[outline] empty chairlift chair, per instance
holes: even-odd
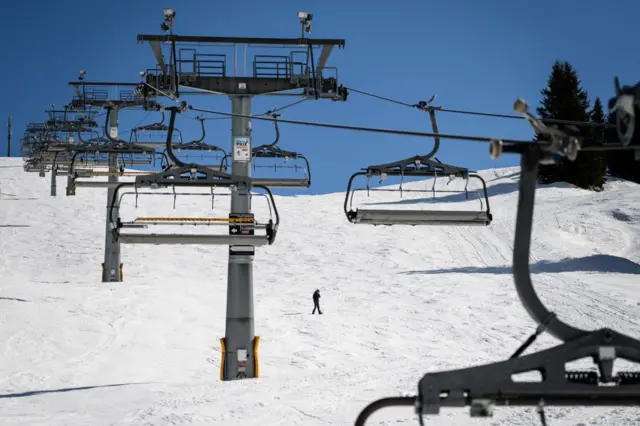
[[[201,127],[201,135],[199,139],[187,142],[172,143],[172,150],[173,154],[179,157],[186,162],[192,163],[192,160],[199,160],[196,162],[204,167],[211,168],[221,171],[224,171],[224,165],[220,163],[228,156],[225,150],[215,145],[209,144],[205,142],[206,130],[204,123],[205,119],[198,117]],[[166,156],[166,147],[162,154]],[[166,141],[163,145],[166,146]]]
[[[252,167],[254,171],[258,169],[270,169],[275,172],[285,169],[292,170],[298,174],[302,173],[302,177],[274,178],[268,178],[256,176],[251,179],[254,183],[270,187],[289,188],[308,188],[311,184],[311,179],[310,164],[307,158],[300,153],[295,152],[282,149],[277,146],[280,138],[280,134],[277,119],[280,114],[272,114],[271,115],[274,119],[276,135],[275,141],[270,144],[265,144],[252,148]],[[223,160],[220,169],[226,171],[228,167],[229,154]],[[260,161],[269,159],[274,160],[270,165]]]
[[[168,244],[196,244],[242,246],[260,246],[273,244],[279,224],[279,217],[274,198],[268,187],[261,185],[252,185],[252,188],[258,188],[264,191],[269,204],[269,219],[262,221],[255,220],[253,213],[243,214],[231,214],[227,217],[139,217],[131,221],[124,221],[114,215],[112,206],[110,213],[110,219],[114,237],[122,243],[163,245]],[[222,177],[216,169],[200,166],[175,168],[161,172],[137,176],[135,183],[123,183],[117,186],[111,206],[119,205],[120,190],[125,187],[144,188],[177,187],[192,187],[229,188],[233,186],[237,188],[249,182],[237,180],[230,176]],[[158,233],[153,231],[159,227],[176,226],[186,225],[206,228],[207,232],[195,234],[183,233]],[[228,225],[228,234],[210,232],[214,225]],[[152,228],[152,233],[122,232],[127,229],[147,229]],[[255,196],[249,191],[247,197]],[[185,193],[177,195],[197,195]]]
[[[117,182],[86,180],[77,180],[81,178],[103,177],[112,175],[125,176],[132,176],[145,172],[135,172],[125,171],[124,168],[139,165],[149,166],[155,164],[155,159],[160,153],[156,152],[154,148],[126,142],[105,140],[98,143],[90,142],[82,144],[75,148],[71,158],[67,180],[66,196],[75,196],[77,187],[102,187],[107,188],[116,186]],[[118,171],[96,171],[90,167],[104,167],[109,165],[109,156],[116,156]]]
[[[385,164],[370,166],[352,175],[349,181],[344,202],[344,211],[348,220],[353,224],[396,225],[488,226],[492,220],[485,180],[479,175],[470,173],[466,168],[444,164],[434,157],[439,148],[440,141],[438,136],[434,136],[434,146],[428,154]],[[473,210],[433,209],[418,210],[396,209],[353,208],[353,196],[357,189],[353,188],[354,179],[362,175],[367,178],[366,193],[374,191],[399,192],[412,192],[431,193],[436,203],[436,193],[463,194],[467,200],[471,192],[478,196],[479,207]],[[402,185],[404,178],[429,178],[434,178],[431,190],[403,189]],[[400,177],[401,181],[398,189],[386,188],[372,190],[369,186],[369,182],[372,177],[379,177],[381,181],[389,177]],[[464,189],[457,191],[453,190],[439,190],[435,188],[437,179],[447,177],[451,180],[458,178],[465,179]],[[433,133],[438,135],[438,128],[434,108],[428,105],[434,100],[435,96],[428,101],[418,104],[420,110],[428,112]],[[480,180],[482,187],[482,196],[476,191],[468,191],[469,178]]]
[[[138,126],[132,129],[130,135],[130,143],[138,144],[155,148],[159,148],[165,146],[169,129],[168,125],[164,124],[165,118],[165,114],[163,110],[161,119],[159,122]],[[172,133],[177,133],[179,142],[182,143],[182,135],[179,129],[173,128]]]
[[[344,203],[344,211],[348,220],[355,224],[394,225],[483,226],[489,225],[492,220],[485,180],[481,176],[471,173],[465,168],[444,164],[438,161],[433,161],[427,156],[417,156],[400,161],[368,167],[352,175],[349,181]],[[431,209],[419,210],[395,209],[353,208],[353,196],[357,189],[353,188],[354,179],[360,176],[367,177],[366,191],[419,192],[433,194],[433,202],[438,203],[435,194],[445,192],[451,194],[463,194],[466,200],[471,193],[478,195],[479,207],[473,210],[437,210]],[[373,189],[369,188],[369,180],[373,177],[379,177],[383,180],[390,176],[403,178],[422,177],[433,177],[433,185],[431,189],[402,189],[402,181],[398,189],[387,188]],[[441,190],[435,189],[436,179],[446,177],[450,179],[460,178],[465,180],[464,190]],[[469,179],[476,179],[482,183],[481,195],[476,191],[470,191],[468,187]],[[430,203],[424,202],[425,207]]]

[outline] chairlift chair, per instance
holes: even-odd
[[[162,119],[158,122],[135,127],[131,130],[129,142],[152,147],[157,148],[165,146],[166,142],[166,136],[169,130],[169,125],[164,124],[165,118],[165,114],[162,110]],[[180,129],[174,128],[172,132],[178,134],[179,143],[182,143],[182,135]]]
[[[201,129],[201,135],[199,139],[188,142],[183,142],[180,135],[180,143],[172,143],[171,146],[173,154],[177,156],[182,151],[186,151],[186,155],[182,156],[184,160],[193,159],[195,153],[200,153],[198,160],[204,161],[213,159],[216,165],[197,163],[204,167],[215,168],[219,171],[224,171],[224,164],[217,165],[222,160],[223,162],[228,153],[223,149],[215,145],[209,144],[204,141],[206,136],[206,129],[204,123],[204,119],[197,117],[196,119],[200,121]],[[163,150],[163,155],[167,153],[166,148]],[[164,146],[166,147],[166,141],[164,142]],[[214,155],[207,154],[205,153],[211,153]],[[167,125],[167,132],[169,128]]]
[[[492,220],[485,180],[481,176],[471,173],[465,168],[449,165],[420,156],[416,156],[401,161],[368,167],[352,175],[349,181],[344,203],[344,210],[348,220],[353,224],[396,225],[485,226],[490,224]],[[387,176],[398,177],[433,177],[433,185],[431,190],[424,190],[402,189],[402,181],[398,190],[388,188],[383,191],[406,192],[429,192],[433,194],[445,192],[450,193],[464,193],[467,200],[469,195],[468,183],[470,178],[478,179],[482,184],[483,197],[478,197],[480,207],[475,210],[421,210],[353,208],[353,197],[356,190],[352,188],[354,179],[359,176],[366,176],[367,180],[377,176],[384,180]],[[465,187],[463,191],[445,191],[435,189],[436,180],[441,177],[465,179]],[[372,191],[367,182],[366,191]]]
[[[154,164],[156,156],[160,154],[153,148],[116,140],[98,144],[94,143],[86,143],[81,145],[74,149],[69,166],[69,173],[67,179],[66,195],[71,196],[75,195],[75,191],[78,186],[88,187],[111,188],[116,186],[118,182],[98,181],[78,181],[77,178],[86,178],[100,176],[119,175],[117,176],[134,175],[137,173],[133,172],[123,171],[126,166],[138,164],[145,165]],[[79,163],[86,167],[88,165],[107,165],[109,156],[114,155],[118,155],[119,170],[99,172],[78,167]]]
[[[137,176],[134,183],[120,183],[116,188],[112,201],[109,215],[114,238],[124,244],[151,244],[155,245],[176,244],[194,244],[248,246],[272,245],[275,240],[280,220],[274,198],[269,188],[263,185],[253,185],[248,181],[242,181],[231,178],[219,178],[217,170],[201,166],[188,166]],[[240,214],[230,214],[226,218],[206,217],[191,218],[187,217],[140,217],[130,221],[123,221],[114,215],[114,208],[121,196],[121,188],[134,187],[134,195],[139,188],[150,188],[173,187],[191,187],[228,188],[248,185],[265,191],[269,206],[269,219],[261,222],[254,219],[254,213]],[[228,234],[201,233],[197,234],[167,233],[144,233],[122,232],[127,229],[141,229],[154,228],[167,225],[180,226],[202,226],[225,225],[229,227]],[[248,193],[249,198],[254,194]],[[255,232],[262,231],[261,235]]]
[[[274,119],[276,135],[275,141],[269,144],[265,144],[252,148],[252,167],[254,170],[259,169],[273,169],[274,173],[279,169],[293,169],[296,173],[300,170],[304,173],[304,177],[296,178],[266,178],[260,177],[252,178],[253,182],[270,187],[291,188],[308,188],[311,184],[311,177],[310,164],[308,160],[303,154],[283,149],[277,146],[280,138],[280,134],[277,119],[281,115],[273,113],[271,115]],[[226,171],[228,168],[228,160],[231,156],[228,153],[223,159],[221,163],[221,170]],[[274,163],[269,165],[263,164],[257,164],[256,159],[273,159]],[[278,164],[275,160],[284,160],[285,163],[290,162],[294,164]]]
[[[201,141],[191,141],[193,142],[172,144],[172,148],[175,155],[179,155],[183,151],[187,152],[183,157],[184,160],[195,159],[202,161],[213,160],[216,164],[201,164],[204,166],[216,169],[220,171],[224,170],[223,165],[217,165],[218,161],[228,155],[227,152],[223,149],[217,146]],[[195,154],[199,152],[199,156]],[[166,152],[166,148],[165,150],[162,152]]]
[[[439,148],[440,141],[438,136],[434,136],[434,147],[428,154],[421,156],[416,156],[385,164],[370,166],[352,175],[349,180],[344,203],[344,211],[348,220],[353,224],[395,225],[485,226],[489,225],[492,221],[486,184],[483,178],[465,168],[446,164],[434,157]],[[483,198],[475,190],[480,206],[477,210],[422,210],[353,208],[353,197],[356,189],[352,189],[354,179],[359,176],[366,176],[367,180],[366,192],[372,191],[369,187],[369,181],[372,177],[379,176],[381,181],[389,177],[401,177],[399,189],[384,188],[383,191],[406,192],[428,192],[424,190],[402,189],[402,183],[405,177],[433,177],[433,185],[430,191],[434,198],[436,193],[464,193],[467,200],[469,195],[468,184],[470,178],[479,180],[482,185]],[[463,191],[444,191],[435,189],[437,179],[446,176],[450,179],[461,178],[465,180],[465,186]],[[438,131],[434,108],[428,105],[436,96],[427,101],[422,101],[419,105],[420,109],[429,113],[433,133],[437,135]]]

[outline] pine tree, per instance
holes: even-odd
[[[568,172],[571,182],[580,187],[598,191],[602,190],[605,182],[605,177],[607,170],[607,156],[601,152],[593,151],[584,151],[578,153],[578,158],[573,162],[568,162]],[[596,97],[593,108],[590,113],[590,121],[593,123],[605,123],[605,117],[603,106],[600,98]],[[605,127],[587,127],[589,141],[596,144],[603,144],[605,141]]]
[[[589,101],[587,92],[582,88],[577,73],[571,64],[566,61],[556,61],[552,67],[552,71],[547,81],[547,87],[541,91],[543,98],[537,112],[541,119],[554,119],[585,122],[590,120],[592,115],[589,110]],[[591,155],[582,151],[574,162],[564,159],[557,165],[539,166],[539,182],[544,183],[549,183],[561,181],[568,182],[585,189],[596,189],[601,188],[604,181],[605,169],[601,155]],[[592,127],[582,126],[577,129],[580,137],[590,138],[594,136]],[[597,119],[604,120],[604,115],[599,98],[593,109]],[[566,129],[570,126],[557,125],[561,129]],[[543,135],[535,139],[544,139]]]

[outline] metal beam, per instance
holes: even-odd
[[[265,236],[257,235],[213,235],[191,234],[146,234],[120,233],[118,238],[119,242],[127,244],[175,245],[177,244],[190,245],[222,245],[259,246],[267,245],[268,241]]]
[[[157,64],[161,66],[164,73],[167,73],[168,71],[167,67],[165,63],[161,45],[159,41],[150,41],[149,44],[152,50],[154,55],[156,58]]]
[[[115,188],[119,185],[118,181],[114,182],[106,181],[75,181],[74,184],[76,187],[99,188]]]
[[[263,185],[268,187],[291,188],[306,188],[310,186],[310,181],[307,179],[287,179],[265,178],[252,178],[251,180],[252,184]]]
[[[253,271],[254,245],[243,242],[229,246],[226,319],[224,343],[222,363],[223,367],[221,376],[223,380],[234,380],[246,378],[255,378],[258,372],[255,351],[253,283]],[[232,112],[246,117],[234,116],[232,120],[232,175],[242,178],[251,177],[252,139],[250,116],[251,112],[251,96],[232,96]],[[238,187],[232,191],[230,217],[240,217],[250,215],[251,208],[250,193],[246,187]],[[249,235],[253,234],[253,230],[249,230]],[[245,246],[240,251],[238,246]]]
[[[10,115],[8,118],[7,147],[7,157],[11,157],[11,148],[12,128],[12,118]]]
[[[102,282],[118,282],[122,281],[121,270],[121,251],[120,243],[114,236],[112,232],[111,220],[117,221],[119,217],[119,200],[114,196],[116,190],[115,186],[118,185],[118,177],[115,173],[118,169],[118,154],[111,153],[109,156],[109,165],[108,169],[112,174],[109,175],[107,184],[113,185],[107,188],[107,201],[105,219],[106,224],[105,247]],[[119,108],[115,107],[108,110],[109,118],[109,128],[105,130],[110,138],[118,139],[119,113]],[[112,209],[112,202],[115,203]]]
[[[180,87],[190,87],[220,94],[235,95],[260,95],[277,92],[298,89],[305,87],[305,83],[301,80],[293,82],[291,78],[240,77],[227,77],[205,76],[200,75],[195,77],[195,81],[189,81],[187,86],[186,81],[180,81]],[[152,85],[156,76],[152,75],[147,75],[147,82]]]
[[[325,45],[322,49],[318,62],[316,69],[317,73],[320,78],[322,77],[322,71],[325,66],[331,52],[334,46],[332,45]]]
[[[50,194],[52,196],[57,196],[57,178],[56,180],[57,174],[57,167],[54,162],[52,166],[51,173]]]
[[[491,219],[485,211],[456,211],[446,210],[438,211],[416,210],[393,210],[371,209],[358,209],[356,218],[354,223],[381,225],[415,225],[480,226],[485,226],[491,224]]]
[[[142,34],[137,36],[137,42],[167,42],[174,41],[177,43],[196,43],[227,44],[231,43],[240,44],[253,44],[276,45],[304,46],[313,45],[321,46],[330,45],[345,48],[345,39],[339,39],[281,38],[240,37],[225,37],[203,36],[156,35],[150,35]]]
[[[83,85],[88,86],[114,86],[131,87],[135,87],[140,86],[141,83],[123,82],[97,82],[77,81],[72,82],[68,82],[68,85],[73,86],[79,86]]]

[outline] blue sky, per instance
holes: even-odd
[[[364,1],[313,1],[241,2],[130,0],[95,2],[65,0],[61,2],[29,1],[6,3],[0,33],[3,61],[0,76],[5,88],[0,109],[2,124],[13,115],[13,155],[19,155],[19,140],[28,121],[45,121],[44,111],[51,104],[62,105],[69,102],[73,93],[67,82],[77,79],[79,69],[86,69],[88,81],[139,81],[139,72],[155,65],[149,45],[136,43],[136,34],[161,34],[162,8],[171,6],[177,10],[175,33],[183,35],[298,37],[300,29],[296,14],[301,10],[314,13],[312,38],[346,38],[346,49],[334,51],[328,65],[339,67],[340,84],[412,103],[437,95],[436,104],[448,108],[510,114],[514,100],[520,96],[536,107],[554,61],[558,59],[572,62],[592,100],[598,95],[606,102],[613,94],[613,75],[618,75],[624,84],[634,84],[640,77],[640,57],[633,52],[640,3],[620,0],[598,1],[592,0],[519,2],[500,0],[481,2],[471,0],[378,2]],[[311,189],[276,191],[282,193],[325,193],[345,190],[349,175],[370,164],[388,162],[430,151],[433,142],[428,139],[305,127],[282,123],[280,147],[300,152],[309,157],[314,180]],[[356,125],[430,131],[427,113],[350,93],[348,102],[308,101],[284,111],[282,118]],[[441,133],[529,139],[533,134],[525,121],[477,117],[442,113],[437,115]],[[476,170],[517,164],[518,158],[510,155],[495,162],[489,158],[487,144],[444,140],[437,157],[443,162]],[[230,120],[217,120],[207,123],[208,142],[230,149]],[[230,112],[230,99],[220,96],[193,96],[185,99],[194,106]],[[254,144],[270,143],[275,133],[271,122],[253,121]],[[253,114],[296,100],[286,97],[259,97],[253,101]],[[198,122],[179,118],[178,124],[186,139],[198,137]],[[142,120],[144,112],[124,112],[121,117],[121,129],[129,128]],[[155,122],[160,116],[150,114],[143,123]],[[6,142],[3,136],[0,151],[6,156]]]

